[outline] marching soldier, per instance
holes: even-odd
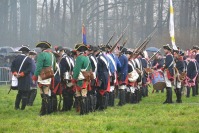
[[[15,109],[17,110],[19,109],[24,110],[26,106],[28,99],[28,95],[30,90],[30,86],[31,78],[29,76],[30,73],[32,68],[32,60],[27,56],[30,50],[27,46],[23,46],[18,50],[23,52],[22,53],[22,54],[17,56],[12,63],[11,67],[11,71],[16,78],[17,76],[18,82],[18,91],[15,102]],[[20,107],[20,103],[22,102],[21,109]]]
[[[40,113],[41,117],[43,115],[50,114],[51,112],[51,101],[50,103],[51,90],[50,90],[52,78],[42,79],[40,74],[42,70],[42,69],[50,67],[52,67],[54,72],[55,69],[56,59],[52,52],[49,50],[47,49],[51,48],[51,44],[45,41],[42,41],[36,45],[36,47],[41,48],[42,52],[37,55],[36,65],[36,69],[34,74],[32,78],[35,82],[38,81],[38,87],[39,85],[42,100],[42,104]]]
[[[83,115],[88,113],[87,106],[88,106],[87,99],[88,86],[90,81],[84,76],[82,71],[90,71],[91,68],[90,61],[89,59],[85,53],[88,49],[84,44],[77,44],[75,47],[76,52],[77,56],[73,70],[73,75],[72,82],[74,85],[74,87],[76,92],[76,96],[78,101],[77,104],[76,109],[79,113],[80,110],[80,115]]]
[[[164,103],[164,104],[168,103],[170,103],[168,104],[173,103],[172,98],[172,81],[174,80],[173,75],[174,77],[174,70],[173,72],[174,64],[174,59],[172,54],[171,51],[172,50],[170,46],[169,45],[168,43],[167,45],[165,45],[163,46],[166,57],[165,59],[165,63],[163,67],[164,74],[166,85],[166,90],[167,94],[166,95],[166,99]]]

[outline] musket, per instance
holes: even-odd
[[[110,42],[113,38],[115,34],[115,30],[113,34],[111,37],[108,42],[107,42],[105,46],[109,45]]]
[[[126,33],[126,28],[127,30],[128,24],[125,29],[123,31],[118,39],[111,49],[110,52],[113,52],[116,47],[121,40],[125,33]]]
[[[128,38],[123,42],[121,52],[122,50],[126,44],[128,40]]]
[[[136,50],[132,53],[131,58],[134,57],[132,58],[136,58],[139,54],[139,53],[145,49],[147,45],[150,41],[154,35],[157,30],[156,27],[155,29],[144,41],[137,49],[136,47]]]
[[[161,48],[155,53],[154,53],[148,61],[149,62],[156,56],[159,51],[160,53]]]

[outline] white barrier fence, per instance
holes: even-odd
[[[0,67],[0,85],[4,84],[8,85],[6,84],[10,83],[11,79],[11,71],[9,67]]]

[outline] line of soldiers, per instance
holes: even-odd
[[[13,62],[11,68],[13,74],[18,77],[18,88],[19,90],[16,99],[15,108],[19,109],[20,100],[22,99],[22,105],[21,109],[25,109],[27,102],[28,95],[27,91],[29,90],[31,80],[34,85],[38,83],[42,100],[40,115],[46,115],[58,110],[65,111],[70,111],[74,105],[76,111],[83,115],[96,110],[103,110],[110,106],[115,106],[115,96],[119,98],[118,106],[122,106],[128,103],[139,103],[143,97],[148,96],[148,85],[150,82],[150,74],[145,71],[145,69],[150,67],[154,70],[159,70],[163,72],[166,84],[166,88],[167,94],[165,103],[172,103],[172,86],[174,83],[177,99],[176,103],[181,103],[182,83],[186,82],[187,90],[187,96],[189,96],[191,86],[193,91],[193,96],[198,94],[198,88],[196,83],[198,71],[198,64],[195,59],[195,55],[199,61],[198,47],[194,47],[186,60],[184,53],[180,50],[172,51],[171,47],[168,45],[163,46],[166,57],[163,59],[161,55],[157,53],[156,57],[152,63],[148,63],[148,58],[146,52],[135,53],[138,55],[132,57],[133,51],[124,47],[118,47],[119,53],[110,52],[112,46],[108,45],[104,45],[96,46],[80,44],[75,45],[73,52],[61,46],[56,47],[55,51],[50,50],[52,44],[42,41],[35,46],[41,48],[42,52],[37,55],[36,60],[36,67],[33,74],[30,76],[32,67],[30,58],[27,58],[20,72],[18,72],[21,63],[27,54],[30,53],[30,49],[24,46],[19,50],[22,51],[22,55],[19,55]],[[40,75],[41,70],[52,65],[54,72],[54,77],[42,80]],[[177,80],[182,72],[186,72],[186,78],[182,80]],[[63,97],[63,103],[61,107],[61,100]],[[60,100],[56,99],[59,94]],[[175,66],[176,71],[173,70]]]

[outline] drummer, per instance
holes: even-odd
[[[152,69],[154,70],[161,71],[161,69],[162,69],[164,64],[164,60],[160,52],[158,52],[155,56],[155,57],[152,63]],[[164,90],[164,89],[162,89],[161,91],[163,94]],[[160,92],[158,91],[160,90],[156,90],[156,93]]]
[[[171,52],[172,50],[169,44],[163,46],[165,54],[165,64],[163,66],[162,70],[164,71],[164,75],[166,84],[166,90],[167,94],[166,95],[166,99],[164,103],[163,104],[169,103],[167,104],[169,104],[173,103],[172,98],[172,81],[174,80],[173,75],[174,77],[173,67],[174,69],[174,60],[173,56]]]

